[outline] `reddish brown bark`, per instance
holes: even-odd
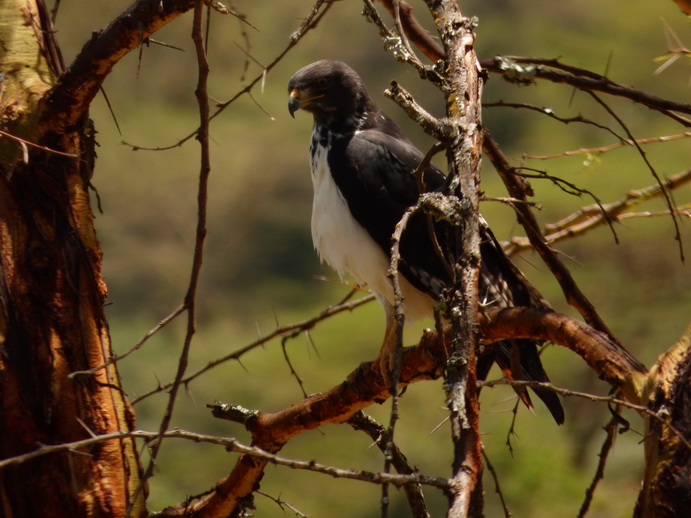
[[[585,324],[563,315],[533,308],[513,308],[489,311],[480,318],[480,331],[484,337],[485,353],[491,353],[491,343],[510,338],[525,338],[546,339],[567,347],[583,357],[608,382],[630,395],[632,402],[639,403],[641,386],[644,382],[646,369],[625,350]],[[293,437],[330,423],[337,424],[346,422],[358,411],[375,403],[381,403],[390,397],[390,393],[377,369],[372,369],[372,363],[364,363],[341,384],[324,393],[314,395],[275,413],[253,412],[238,412],[239,417],[231,417],[222,409],[216,409],[222,417],[243,423],[252,434],[252,445],[275,454]],[[260,483],[267,462],[243,454],[229,475],[217,482],[215,490],[198,501],[164,511],[163,516],[221,517],[237,511]],[[400,388],[415,382],[438,378],[446,361],[450,343],[449,336],[442,341],[435,331],[426,332],[416,346],[405,349],[403,353]]]
[[[92,173],[94,154],[93,130],[87,117],[88,105],[113,65],[152,31],[193,5],[193,1],[166,3],[168,11],[160,11],[160,2],[140,1],[106,30],[96,35],[64,76],[47,11],[41,0],[3,2],[3,65],[19,63],[23,66],[3,66],[3,99],[0,116],[13,138],[3,139],[0,154],[0,425],[0,458],[10,458],[34,450],[41,444],[58,444],[107,433],[132,430],[133,417],[120,386],[117,370],[112,365],[78,377],[69,374],[106,364],[111,355],[109,331],[103,308],[108,291],[101,275],[101,252],[94,228],[88,188]],[[123,438],[104,442],[86,452],[69,452],[43,456],[0,471],[0,496],[3,516],[104,517],[138,516],[146,513],[138,459],[133,439]]]
[[[691,326],[678,343],[662,356],[651,372],[646,395],[649,399],[649,406],[659,417],[647,415],[645,421],[646,426],[645,441],[645,467],[643,485],[636,506],[634,517],[639,518],[680,518],[688,516],[691,505]]]

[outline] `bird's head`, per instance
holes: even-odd
[[[372,103],[367,92],[363,81],[355,71],[343,62],[332,60],[321,60],[306,66],[296,72],[288,83],[289,100],[288,108],[292,117],[295,111],[302,109],[313,114],[315,121],[327,125],[359,118],[366,112]]]

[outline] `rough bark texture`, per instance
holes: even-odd
[[[101,253],[94,229],[88,187],[92,172],[94,152],[93,132],[85,110],[68,126],[47,134],[39,121],[45,114],[45,97],[51,92],[61,68],[48,50],[55,48],[45,8],[40,2],[15,0],[2,2],[0,71],[4,74],[2,86],[9,95],[3,97],[0,114],[3,129],[19,139],[4,139],[0,162],[0,428],[0,457],[7,458],[31,451],[41,444],[57,444],[132,428],[134,422],[114,366],[104,368],[91,375],[71,377],[70,373],[103,365],[111,356],[110,336],[103,309],[107,291],[101,275]],[[145,491],[140,490],[139,467],[134,440],[125,438],[105,442],[87,451],[48,455],[0,471],[0,495],[3,516],[30,517],[123,517],[131,507],[132,516],[143,515]]]
[[[5,133],[0,140],[0,170],[7,174],[18,160],[22,157],[24,150],[19,140],[13,139],[8,135],[21,139],[32,140],[36,137],[36,121],[39,115],[38,107],[41,100],[50,87],[55,78],[54,73],[40,49],[43,39],[40,29],[39,14],[35,5],[21,0],[7,0],[0,3],[0,73],[4,74],[0,78],[0,129]],[[33,66],[24,67],[24,62]]]
[[[482,142],[481,109],[482,81],[479,64],[474,49],[474,22],[461,13],[456,2],[448,0],[428,0],[427,4],[435,21],[444,48],[445,58],[444,90],[448,121],[453,129],[447,137],[447,154],[451,178],[450,193],[458,197],[467,207],[463,224],[458,229],[454,267],[454,291],[445,302],[451,308],[452,338],[452,351],[446,365],[444,378],[447,403],[449,409],[454,453],[452,482],[456,488],[451,498],[447,517],[482,516],[482,449],[479,431],[479,410],[476,385],[476,357],[479,339],[476,317],[478,310],[478,282],[480,265],[479,218],[480,171]]]
[[[677,518],[688,517],[691,506],[691,326],[676,345],[663,355],[650,373],[648,380],[649,406],[660,418],[645,416],[646,429],[645,438],[645,469],[643,485],[636,507],[635,516],[639,518]]]

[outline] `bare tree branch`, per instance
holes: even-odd
[[[609,423],[604,428],[606,436],[598,455],[599,459],[597,469],[592,481],[586,491],[586,495],[579,511],[578,518],[585,518],[590,506],[596,488],[599,483],[604,477],[604,470],[609,453],[614,445],[614,441],[619,423],[618,416],[613,416]]]
[[[386,430],[373,419],[362,412],[358,412],[346,422],[355,430],[362,431],[368,435],[385,455],[390,451],[393,466],[399,474],[411,474],[416,472],[417,470],[410,466],[405,456],[400,449],[395,443],[390,446],[383,440]],[[414,518],[430,518],[420,484],[406,484],[404,488]]]
[[[626,217],[626,211],[646,201],[662,196],[660,184],[656,184],[641,189],[628,191],[625,196],[614,202],[602,205],[595,204],[584,207],[559,221],[545,226],[545,240],[548,245],[579,236],[588,231],[612,221],[618,221]],[[671,192],[686,184],[691,182],[691,169],[686,170],[662,180],[665,189]],[[532,248],[530,240],[524,237],[514,237],[509,241],[502,244],[508,255],[512,256]],[[674,209],[677,213],[682,214],[682,209]]]
[[[578,310],[589,325],[607,334],[613,341],[617,340],[601,318],[588,298],[583,294],[568,270],[553,250],[548,245],[545,238],[529,205],[524,203],[513,205],[520,223],[525,230],[532,245],[560,284],[563,293],[568,303]],[[505,184],[510,195],[520,200],[525,200],[527,196],[523,183],[519,178],[499,147],[490,134],[486,130],[483,148],[492,163]]]
[[[491,353],[491,343],[511,338],[531,338],[551,341],[565,346],[582,356],[601,378],[621,390],[626,397],[638,404],[646,370],[640,362],[603,334],[576,320],[549,311],[532,308],[511,308],[502,310],[490,310],[483,315],[479,322],[484,341],[485,353]],[[371,362],[362,364],[346,378],[345,382],[324,393],[313,395],[281,411],[274,413],[239,411],[240,420],[251,433],[253,445],[274,454],[291,438],[329,423],[337,424],[346,422],[357,412],[374,403],[381,403],[391,396],[378,368]],[[223,516],[231,513],[242,499],[253,491],[261,478],[267,462],[254,460],[247,456],[241,456],[231,474],[217,482],[215,490],[187,510],[201,513],[195,516]],[[401,363],[400,386],[439,377],[447,354],[444,342],[435,331],[427,331],[416,346],[404,350]],[[179,509],[170,511],[170,516],[179,515]]]
[[[95,33],[62,76],[47,98],[47,108],[43,115],[43,121],[45,130],[61,134],[86,114],[90,105],[110,71],[124,56],[142,44],[144,40],[165,25],[194,7],[195,0],[171,0],[164,2],[157,0],[138,0],[102,30]]]
[[[691,115],[691,105],[663,99],[634,88],[617,83],[603,76],[590,71],[564,64],[554,59],[535,58],[515,56],[502,56],[487,60],[481,60],[481,66],[488,71],[504,75],[507,79],[527,82],[531,82],[535,79],[543,79],[558,83],[567,84],[581,90],[588,91],[597,91],[629,99],[661,113],[686,126],[691,126],[691,121],[677,113]],[[519,71],[514,64],[528,65]]]
[[[617,143],[594,148],[583,148],[575,150],[566,151],[549,155],[537,155],[523,154],[521,158],[526,159],[533,159],[542,160],[551,159],[584,154],[602,154],[626,146],[631,146],[634,142],[624,139]],[[672,135],[647,138],[636,139],[636,143],[640,145],[655,143],[661,143],[691,137],[691,132],[683,132],[683,133]]]
[[[675,230],[675,239],[678,243],[679,252],[681,261],[684,262],[684,251],[682,238],[678,218],[674,210],[674,205],[670,195],[665,188],[659,175],[654,167],[649,160],[646,153],[638,143],[627,126],[619,116],[615,113],[613,109],[593,92],[589,90],[588,94],[610,114],[619,124],[626,133],[635,148],[655,180],[660,187],[660,191],[670,212],[670,216]]]
[[[406,2],[402,0],[380,0],[381,2],[393,17],[398,17],[405,35],[413,43],[420,49],[423,54],[434,63],[440,60],[444,59],[444,49],[417,20],[413,14],[413,8]]]
[[[441,478],[426,476],[415,473],[398,474],[378,473],[361,470],[336,468],[312,461],[301,461],[272,454],[257,447],[245,445],[234,438],[203,434],[176,429],[164,431],[163,435],[159,432],[139,430],[118,432],[101,435],[95,435],[86,439],[55,445],[43,445],[31,452],[8,459],[0,460],[0,469],[24,463],[39,457],[56,453],[67,452],[74,454],[84,454],[79,450],[95,445],[110,441],[126,438],[142,439],[149,443],[159,442],[161,438],[166,439],[182,439],[200,443],[206,443],[222,446],[228,451],[245,454],[270,463],[294,469],[308,470],[328,475],[337,478],[344,478],[364,481],[377,484],[392,484],[398,487],[402,487],[411,484],[422,484],[445,489],[449,487],[448,482]],[[165,511],[152,516],[172,516]]]
[[[194,8],[193,30],[192,35],[197,56],[198,80],[195,92],[199,110],[200,125],[197,138],[200,145],[200,166],[197,201],[197,226],[195,236],[195,245],[189,284],[183,303],[187,316],[186,333],[177,366],[177,370],[173,384],[169,391],[168,400],[159,428],[160,438],[152,442],[149,452],[149,461],[142,480],[145,481],[153,475],[157,457],[163,443],[162,438],[170,426],[178,393],[187,369],[190,350],[196,330],[196,302],[197,288],[203,262],[204,244],[207,232],[206,224],[207,216],[208,182],[211,170],[209,146],[209,101],[207,89],[209,70],[203,34],[203,16],[205,5],[205,0],[196,0]],[[137,489],[142,491],[143,486]]]
[[[557,115],[551,108],[537,106],[526,103],[514,103],[499,101],[500,102],[487,103],[483,103],[483,107],[488,108],[503,107],[530,110],[544,115],[565,124],[576,123],[580,123],[593,126],[609,133],[615,137],[622,143],[626,140],[613,130],[607,126],[601,124],[580,115],[572,117],[565,117]]]
[[[355,309],[374,300],[374,296],[370,294],[352,301],[347,301],[355,291],[354,289],[343,299],[337,303],[329,306],[317,315],[306,320],[277,327],[272,331],[260,337],[246,345],[224,356],[208,362],[205,366],[190,374],[181,380],[183,384],[188,384],[212,369],[226,362],[234,360],[239,361],[241,357],[250,351],[278,337],[285,336],[293,338],[312,329],[319,323],[337,314]],[[167,382],[133,399],[132,403],[135,404],[155,394],[168,391],[172,386],[174,382]]]
[[[237,92],[226,101],[218,104],[216,110],[210,115],[209,120],[213,120],[230,106],[238,99],[244,95],[249,94],[256,85],[261,83],[265,80],[266,76],[302,39],[310,30],[314,29],[325,15],[336,0],[316,0],[310,12],[297,29],[292,34],[287,44],[284,48],[269,64],[265,66],[261,73],[253,78],[246,86]],[[160,147],[146,147],[123,142],[126,145],[131,146],[133,150],[138,150],[159,151],[173,149],[181,146],[196,136],[198,130],[196,130],[171,145]]]
[[[444,296],[452,331],[450,338],[451,351],[444,368],[444,385],[454,451],[452,470],[453,493],[449,501],[447,516],[451,518],[462,518],[482,515],[483,504],[482,489],[482,451],[479,428],[479,411],[477,385],[477,356],[480,337],[475,324],[479,308],[480,237],[479,224],[480,175],[483,137],[481,111],[481,101],[484,78],[474,49],[476,20],[464,16],[456,2],[451,0],[427,0],[427,5],[434,18],[445,52],[443,89],[446,105],[446,115],[452,128],[441,142],[448,143],[447,152],[449,171],[447,182],[448,192],[464,204],[462,224],[457,226],[452,239],[452,287]]]

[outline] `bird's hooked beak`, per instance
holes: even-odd
[[[300,93],[298,89],[292,89],[289,95],[288,109],[291,116],[294,118],[294,112],[300,109],[302,105],[301,97]]]

